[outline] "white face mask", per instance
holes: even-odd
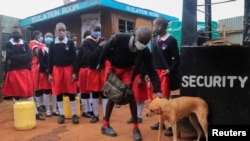
[[[38,39],[38,42],[42,42],[43,41],[43,37],[40,36]]]
[[[146,48],[147,46],[143,44],[137,40],[135,43],[135,45],[138,50],[142,50]]]

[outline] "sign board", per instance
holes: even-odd
[[[180,92],[181,95],[192,96],[197,96],[202,98],[206,100],[209,106],[209,113],[208,120],[210,124],[219,125],[235,125],[250,124],[250,48],[244,47],[234,47],[223,46],[219,47],[183,47],[181,50],[181,66],[180,64],[182,82]]]

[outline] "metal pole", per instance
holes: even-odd
[[[244,3],[244,21],[243,25],[244,23],[243,27],[244,25],[243,36],[243,46],[246,47],[250,47],[250,2],[249,0],[245,0]]]
[[[212,32],[211,21],[212,23],[211,17],[212,13],[211,12],[211,0],[205,0],[205,40],[208,41],[212,39],[212,37],[211,30]]]
[[[3,88],[2,89],[3,83],[3,68],[2,70],[3,66],[2,68],[3,63],[2,58],[2,44],[3,46],[2,37],[2,32],[3,26],[2,28],[2,23],[0,20],[0,54],[1,52],[0,56],[1,54],[0,61],[0,66],[1,64],[0,71],[0,104],[3,100],[3,95],[2,90]]]
[[[182,22],[182,40],[181,44],[183,47],[186,46],[197,46],[197,0],[183,0],[183,5]]]

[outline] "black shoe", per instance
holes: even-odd
[[[77,115],[73,115],[72,118],[72,123],[74,124],[78,124],[79,123],[79,119],[78,119]]]
[[[134,141],[142,141],[142,137],[139,129],[133,129],[133,135]]]
[[[131,118],[126,122],[129,124],[133,123],[133,119]],[[137,123],[142,123],[142,118],[137,118]]]
[[[170,128],[167,128],[164,134],[166,136],[173,136],[173,134],[172,127],[168,127]]]
[[[93,118],[94,114],[93,111],[88,111],[87,113],[90,114]]]
[[[41,115],[43,114],[39,113],[37,114],[36,115],[36,120],[45,120],[45,118]]]
[[[59,115],[58,122],[57,120],[58,124],[63,124],[65,121],[65,116],[63,115]]]
[[[159,122],[155,123],[157,124],[151,126],[151,129],[154,130],[158,130],[159,128]],[[165,124],[163,123],[162,129],[165,130],[166,128],[165,129]]]
[[[102,135],[103,134],[109,136],[115,137],[116,135],[117,137],[117,134],[112,128],[109,124],[108,126],[105,126],[101,128]]]
[[[133,123],[133,119],[131,117],[127,122],[128,124]]]
[[[94,117],[92,115],[87,112],[83,112],[82,115],[82,117],[90,118]]]
[[[59,116],[59,112],[57,110],[56,112],[52,112],[52,115],[55,116]]]
[[[137,123],[142,123],[143,119],[142,121],[142,118],[137,118]]]
[[[40,106],[36,108],[38,109],[37,110],[40,112],[46,112],[46,108],[44,106]]]
[[[91,120],[90,119],[90,123],[95,123],[99,121],[99,117],[97,116],[93,116]]]

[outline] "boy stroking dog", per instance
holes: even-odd
[[[193,97],[183,96],[169,100],[165,99],[166,98],[161,98],[154,96],[154,99],[150,102],[149,106],[149,110],[150,110],[149,116],[155,114],[159,116],[159,121],[160,125],[162,125],[165,120],[169,122],[171,124],[173,131],[173,141],[177,141],[177,122],[183,118],[189,116],[190,121],[191,123],[194,127],[198,134],[198,136],[197,141],[201,139],[203,131],[207,141],[208,141],[208,133],[207,128],[208,124],[207,122],[208,110],[208,106],[206,102],[202,99],[198,97]],[[162,140],[161,139],[162,128],[159,128],[158,137],[158,141]],[[198,118],[198,123],[197,121]]]

